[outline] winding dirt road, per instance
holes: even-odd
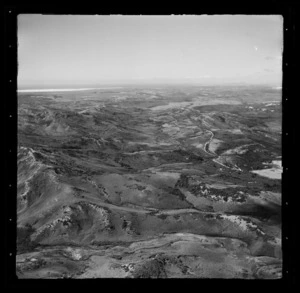
[[[211,134],[211,135],[210,139],[206,142],[204,146],[204,150],[207,154],[212,155],[216,155],[215,153],[210,151],[209,149],[209,145],[211,142],[214,136],[213,132],[209,130],[205,130]]]

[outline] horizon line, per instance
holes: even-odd
[[[125,86],[110,86],[112,87],[108,87],[88,88],[62,88],[40,89],[42,88],[36,89],[17,89],[17,92],[23,93],[30,92],[60,92],[79,91],[99,90],[106,89],[113,89],[127,87]],[[255,84],[257,85],[239,85],[242,86],[252,86],[269,87],[273,89],[281,90],[283,88],[280,86],[275,86],[259,84]],[[227,84],[228,85],[197,85],[200,86],[231,86]],[[236,85],[230,85],[233,86],[238,86]]]

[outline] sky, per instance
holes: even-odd
[[[67,86],[77,87],[106,84],[139,83],[180,83],[215,84],[219,85],[235,83],[248,84],[269,84],[275,86],[281,86],[282,75],[283,19],[278,15],[214,15],[156,16],[88,15],[54,15],[22,14],[18,17],[18,88],[60,87]]]

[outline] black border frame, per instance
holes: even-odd
[[[198,8],[182,9],[177,9],[173,6],[167,11],[150,13],[142,10],[138,11],[116,12],[112,9],[108,12],[104,7],[66,6],[32,6],[28,5],[18,6],[4,6],[4,66],[5,70],[4,79],[4,97],[2,101],[4,133],[4,182],[3,187],[5,191],[4,204],[5,243],[4,258],[5,285],[11,288],[26,287],[30,288],[38,286],[42,287],[54,285],[59,287],[63,284],[78,286],[88,284],[87,281],[91,281],[95,284],[101,281],[102,285],[105,280],[26,280],[17,278],[15,272],[16,248],[16,207],[17,181],[17,86],[17,15],[22,13],[65,14],[84,14],[89,15],[102,14],[120,14],[133,15],[140,14],[144,15],[193,14],[275,14],[283,16],[284,24],[283,78],[282,97],[283,120],[282,125],[282,162],[283,166],[282,185],[282,238],[283,260],[283,277],[279,280],[230,280],[235,284],[249,287],[257,285],[266,285],[268,289],[276,288],[281,285],[288,285],[295,284],[297,280],[296,273],[296,260],[292,252],[297,253],[296,248],[296,216],[296,194],[290,187],[296,182],[293,177],[297,171],[294,159],[289,159],[289,154],[296,153],[296,137],[297,133],[296,118],[296,56],[296,3],[286,3],[275,1],[270,1],[264,5],[241,1],[240,5],[236,3],[211,4],[201,3]],[[171,281],[178,284],[188,284],[201,285],[197,281],[208,284],[225,284],[229,280],[211,279],[182,280],[168,279],[159,281],[169,285]],[[116,283],[110,281],[110,285],[129,281],[125,279],[119,279]]]

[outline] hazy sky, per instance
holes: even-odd
[[[18,15],[18,59],[19,65],[18,84],[19,88],[31,86],[64,85],[83,85],[125,82],[148,82],[159,81],[213,83],[221,84],[234,82],[251,83],[266,83],[281,86],[281,60],[283,45],[283,20],[281,16],[250,16],[244,15],[206,16],[122,16]]]

